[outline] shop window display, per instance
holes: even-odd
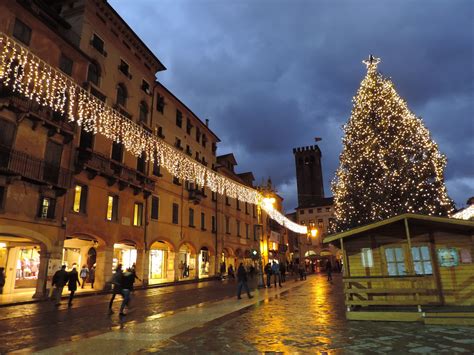
[[[38,273],[39,269],[40,259],[39,249],[35,248],[21,248],[18,255],[16,269],[16,280],[15,287],[33,287],[34,285],[30,285],[28,281],[32,280],[36,281],[38,278]]]

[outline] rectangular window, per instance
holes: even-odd
[[[144,155],[143,152],[141,156],[137,158],[137,171],[141,172],[142,174],[146,174],[146,160],[145,153]]]
[[[239,212],[241,210],[240,205],[240,200],[238,199],[236,199],[236,208]]]
[[[308,212],[310,214],[314,213],[313,212],[313,209],[309,209]],[[321,212],[321,210],[322,209],[318,208],[318,212]]]
[[[182,128],[182,112],[179,110],[177,110],[176,113],[176,125],[181,128]]]
[[[183,150],[183,147],[181,145],[181,139],[180,139],[176,137],[175,140],[175,147],[179,149]]]
[[[225,218],[225,225],[226,233],[229,234],[230,234],[230,219],[227,215]]]
[[[201,136],[201,132],[199,128],[197,126],[196,129],[196,140],[199,144]]]
[[[129,75],[129,64],[123,60],[121,59],[120,61],[119,70],[124,74],[127,76]]]
[[[56,199],[47,197],[41,197],[40,200],[40,206],[38,215],[40,218],[47,219],[54,219],[55,215],[55,211]]]
[[[249,214],[248,208],[248,204],[249,203],[245,202],[245,213],[248,214]]]
[[[331,208],[330,207],[326,207],[326,212],[330,212]]]
[[[136,226],[142,226],[143,220],[143,204],[141,203],[135,203],[134,206],[133,225]]]
[[[178,224],[179,222],[179,205],[175,203],[173,203],[172,208],[172,223],[174,224]]]
[[[157,160],[155,158],[155,160],[153,164],[153,175],[158,176],[158,177],[162,176],[160,170],[160,165],[159,165]]]
[[[249,239],[249,224],[246,224],[245,227],[246,233],[245,231],[246,239]]]
[[[318,219],[318,227],[321,231],[325,228],[324,227],[323,219]]]
[[[240,226],[240,222],[238,219],[236,222],[236,226],[237,236],[241,237],[239,236],[241,236]]]
[[[31,28],[24,23],[20,20],[16,18],[15,20],[13,32],[13,36],[28,46],[30,44],[32,31]]]
[[[317,212],[319,213],[322,212],[322,208],[317,208]],[[310,208],[309,213],[312,213],[314,211],[312,210]]]
[[[9,121],[4,120],[0,119],[0,146],[2,147],[11,148],[13,144],[15,136],[15,124]],[[0,156],[0,161],[2,161],[1,157]]]
[[[146,94],[150,94],[150,86],[148,82],[143,79],[142,82],[141,88]]]
[[[300,215],[304,215],[305,210],[304,212],[304,210],[301,210],[299,211]]]
[[[159,94],[158,93],[156,103],[156,107],[157,111],[163,114],[164,112],[165,103],[164,96],[163,96]]]
[[[201,212],[201,230],[206,230],[205,225],[205,213]]]
[[[429,275],[433,274],[432,267],[430,252],[428,246],[420,246],[418,247],[412,247],[411,249],[414,266],[415,273],[418,275]]]
[[[4,202],[6,194],[6,187],[4,186],[0,186],[0,211],[4,209]]]
[[[181,183],[179,178],[175,176],[173,176],[173,184],[180,186],[181,186]]]
[[[190,227],[194,227],[194,210],[193,208],[189,208],[189,225]]]
[[[109,195],[108,197],[107,204],[107,212],[106,219],[109,221],[117,221],[118,219],[118,196],[113,195]]]
[[[252,207],[253,213],[253,217],[256,218],[257,217],[256,212],[256,207],[253,203]]]
[[[104,42],[97,34],[93,34],[92,40],[91,41],[91,45],[98,51],[102,54],[104,53]]]
[[[63,149],[62,145],[48,139],[46,146],[45,157],[45,161],[43,175],[44,180],[51,183],[55,184],[58,182],[62,155],[62,149]]]
[[[373,257],[372,250],[369,248],[362,248],[361,250],[361,254],[362,266],[365,267],[373,267]]]
[[[397,247],[393,248],[389,248],[385,249],[385,254],[387,265],[387,271],[390,276],[402,276],[406,274],[405,261],[404,252],[401,247]]]
[[[79,213],[86,213],[87,195],[88,191],[88,187],[83,185],[75,185],[74,194],[74,196],[73,211]]]
[[[151,208],[151,219],[158,220],[159,218],[159,197],[153,196],[152,195]]]
[[[214,216],[211,217],[212,232],[216,232],[216,217]]]
[[[217,201],[217,192],[212,191],[211,193],[212,197],[212,201]]]
[[[159,126],[158,125],[157,132],[157,136],[163,139],[164,138],[165,138],[163,131],[163,127]]]
[[[225,197],[226,205],[229,206],[230,206],[230,204],[229,197],[227,196]]]
[[[59,69],[65,73],[66,74],[70,76],[72,75],[73,67],[73,60],[68,57],[62,53],[61,53],[59,65]]]
[[[112,145],[112,150],[111,159],[116,161],[118,162],[122,162],[123,156],[123,144],[114,141]]]
[[[190,135],[192,131],[193,125],[192,126],[191,122],[189,118],[187,118],[186,130],[187,134],[189,134]]]

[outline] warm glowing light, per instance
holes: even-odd
[[[451,213],[453,204],[447,193],[444,181],[444,171],[447,160],[431,137],[421,118],[412,113],[405,102],[398,94],[391,80],[381,75],[376,69],[381,60],[371,55],[364,63],[367,67],[367,72],[353,101],[352,112],[348,122],[344,127],[343,150],[340,156],[340,164],[332,185],[334,198],[335,220],[334,226],[337,231],[345,230],[360,225],[392,217],[402,213],[417,213],[429,215],[447,215]]]
[[[471,205],[466,208],[456,213],[451,216],[453,218],[459,219],[468,220],[474,219],[474,205]]]
[[[310,232],[312,237],[313,237],[313,238],[317,236],[318,232],[319,231],[315,228],[312,228]]]
[[[67,117],[69,121],[74,122],[86,131],[95,134],[99,133],[109,139],[123,144],[125,149],[136,157],[145,156],[146,160],[152,163],[156,160],[159,165],[181,180],[185,180],[203,187],[208,187],[211,191],[252,204],[261,205],[262,209],[273,219],[285,227],[297,233],[306,233],[306,227],[297,224],[289,220],[273,207],[272,201],[262,202],[263,197],[257,190],[250,188],[220,174],[196,161],[123,115],[94,96],[61,72],[55,69],[32,53],[25,47],[5,34],[0,33],[0,80],[2,84],[11,88],[13,92],[24,96]],[[111,202],[109,197],[107,215],[108,220],[112,219]],[[78,196],[77,189],[74,196]],[[75,202],[74,209],[78,207]]]

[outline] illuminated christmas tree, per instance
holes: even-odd
[[[447,193],[444,181],[444,169],[446,165],[446,157],[439,152],[437,144],[433,141],[421,118],[416,117],[408,108],[406,102],[398,95],[391,80],[381,75],[376,69],[380,59],[372,56],[363,62],[367,67],[367,74],[353,100],[353,107],[350,119],[344,127],[343,150],[340,156],[340,165],[336,173],[336,177],[332,184],[335,206],[336,224],[335,229],[339,231],[391,217],[405,212],[431,215],[448,215],[453,210],[453,204]]]

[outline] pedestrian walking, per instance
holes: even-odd
[[[4,269],[4,267],[0,267],[0,294],[4,293],[3,292],[3,289],[6,281],[6,277]]]
[[[88,276],[89,274],[89,270],[86,265],[83,265],[80,271],[80,276],[82,280],[82,285],[81,287],[83,290]]]
[[[133,289],[133,284],[135,280],[135,276],[132,269],[127,269],[127,271],[122,275],[121,282],[120,287],[121,285],[121,293],[123,298],[121,306],[119,315],[121,316],[125,316],[126,314],[124,312],[126,305],[128,308],[130,301],[131,297],[131,293]]]
[[[283,282],[283,284],[286,280],[286,264],[285,262],[281,262],[279,265],[281,282]]]
[[[56,271],[57,272],[53,275],[52,284],[53,288],[54,286],[53,293],[53,297],[55,302],[55,306],[59,306],[64,286],[68,283],[68,278],[69,276],[66,270],[66,266],[64,265],[63,265],[60,270]]]
[[[81,286],[81,284],[79,280],[79,275],[75,267],[73,267],[73,269],[69,272],[68,279],[68,288],[70,292],[68,304],[69,309],[72,305],[72,301],[75,293],[77,289],[77,285]]]
[[[271,283],[272,267],[270,263],[268,263],[265,265],[264,272],[266,276],[266,284],[267,288],[271,288]]]
[[[224,279],[226,269],[226,265],[225,262],[222,262],[220,266],[220,276],[223,281]]]
[[[237,271],[238,288],[237,293],[237,298],[241,300],[241,292],[243,287],[245,291],[246,291],[249,299],[253,298],[253,297],[250,292],[247,282],[248,281],[247,276],[247,272],[242,262],[241,262]]]
[[[231,278],[235,280],[235,276],[233,266],[231,265],[229,265],[228,271],[228,275],[229,279]]]
[[[330,261],[328,260],[326,264],[327,279],[328,281],[332,281],[332,266]]]
[[[94,264],[91,268],[89,272],[89,280],[91,284],[91,288],[93,289],[94,288],[95,276],[96,269],[96,265]]]
[[[274,260],[271,268],[272,272],[272,273],[274,276],[274,282],[275,288],[277,285],[277,279],[278,281],[279,287],[282,287],[280,273],[280,268],[278,263]]]
[[[136,271],[136,265],[134,262],[131,269],[131,273],[132,272],[134,276],[134,281],[135,279],[141,282],[143,281],[137,276]]]
[[[304,263],[300,263],[299,266],[298,270],[300,278],[301,281],[306,280],[306,274],[305,265]]]
[[[113,276],[111,281],[112,287],[112,295],[111,299],[109,303],[109,313],[113,313],[112,309],[112,305],[115,298],[117,294],[121,294],[121,286],[123,273],[122,270],[122,265],[118,264],[115,272]]]

